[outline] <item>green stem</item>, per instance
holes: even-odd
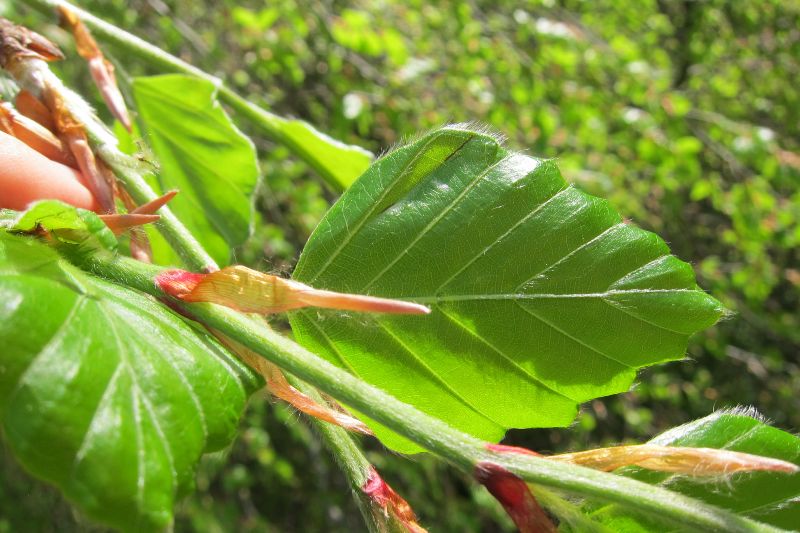
[[[375,504],[362,490],[368,478],[368,474],[372,465],[363,454],[358,445],[347,431],[340,427],[314,418],[308,417],[312,421],[324,443],[334,457],[345,476],[361,513],[371,532],[376,533],[386,530],[385,525],[378,522],[383,516],[379,509],[375,509]],[[291,375],[286,375],[287,379],[297,389],[319,403],[324,404],[325,400],[315,388]]]
[[[771,527],[679,494],[629,478],[525,454],[495,452],[487,449],[487,443],[463,433],[372,386],[309,351],[285,337],[256,323],[247,316],[230,309],[207,303],[189,304],[174,301],[175,306],[187,315],[221,332],[295,375],[466,471],[472,473],[479,463],[490,462],[499,465],[529,482],[583,496],[619,504],[643,513],[652,514],[693,529],[734,532],[776,531]],[[82,265],[101,276],[162,298],[166,296],[155,285],[154,278],[161,269],[125,258],[103,253],[88,257]]]
[[[217,87],[219,98],[237,112],[246,117],[259,127],[268,138],[286,146],[325,179],[332,186],[341,188],[341,184],[328,167],[321,161],[304,145],[285,133],[284,128],[291,121],[268,111],[250,102],[226,86],[221,79],[208,73],[115,26],[68,2],[61,0],[27,0],[27,4],[46,13],[51,13],[61,4],[75,12],[78,16],[92,31],[95,35],[106,41],[114,44],[145,61],[156,68],[172,72],[180,72],[198,77],[211,82]]]
[[[218,266],[214,260],[205,250],[195,237],[168,207],[164,206],[158,212],[161,218],[156,222],[156,227],[179,256],[190,269],[205,272],[217,270]],[[143,204],[155,199],[157,195],[138,172],[124,166],[116,166],[112,165],[112,169],[117,177],[123,184],[126,190],[137,204]]]

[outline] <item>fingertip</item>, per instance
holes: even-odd
[[[95,211],[99,207],[91,192],[83,183],[83,179],[79,172],[63,165],[50,160],[12,136],[0,132],[0,203],[0,207],[18,210],[25,209],[31,202],[44,199],[57,199],[74,206]]]

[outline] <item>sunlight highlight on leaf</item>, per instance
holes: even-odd
[[[335,204],[310,237],[293,276],[297,281],[338,291],[409,300],[432,307],[426,320],[386,316],[357,317],[323,311],[291,313],[292,330],[302,344],[363,379],[466,432],[496,443],[508,428],[566,426],[573,420],[579,402],[628,390],[639,367],[682,358],[690,335],[714,323],[722,314],[722,305],[697,287],[691,267],[672,256],[660,237],[625,223],[608,202],[584,193],[564,182],[554,162],[506,152],[494,137],[455,125],[437,130],[377,161]],[[386,445],[410,453],[420,448],[366,420]]]
[[[241,245],[250,236],[254,214],[254,194],[259,178],[255,149],[252,142],[237,129],[217,101],[217,88],[210,82],[190,76],[178,75],[165,75],[133,79],[133,91],[144,126],[144,132],[152,146],[160,167],[158,179],[162,191],[177,189],[182,193],[169,204],[172,210],[190,230],[218,263],[225,265],[230,262],[232,248]]]
[[[7,445],[30,472],[58,486],[71,501],[93,518],[125,530],[159,530],[169,527],[176,499],[192,487],[195,464],[202,453],[221,449],[232,440],[247,396],[260,384],[258,378],[207,334],[193,328],[163,306],[137,292],[90,276],[61,260],[55,251],[29,237],[16,237],[0,231],[0,338],[5,340],[0,356],[0,420]]]

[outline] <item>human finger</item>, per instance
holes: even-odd
[[[42,199],[57,199],[74,206],[97,211],[99,206],[92,194],[83,182],[83,178],[78,171],[50,160],[12,136],[0,132],[0,207],[21,210],[34,201]]]

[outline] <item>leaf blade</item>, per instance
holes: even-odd
[[[339,192],[347,189],[369,166],[373,159],[372,153],[356,145],[349,145],[335,139],[317,130],[310,124],[302,120],[279,118],[275,117],[275,127],[280,134],[280,140],[325,179],[334,191]]]
[[[5,347],[0,375],[0,412],[5,438],[19,460],[34,474],[53,483],[90,516],[123,529],[162,528],[170,523],[174,501],[191,486],[195,464],[202,453],[223,447],[232,439],[244,402],[257,383],[252,374],[211,339],[147,297],[87,275],[60,260],[55,252],[32,239],[0,233],[0,292],[12,305],[3,305],[0,337]]]
[[[722,314],[718,302],[697,289],[690,267],[669,255],[669,249],[659,237],[624,223],[608,202],[587,195],[565,183],[553,162],[507,153],[493,137],[457,126],[434,132],[376,162],[331,209],[310,238],[293,277],[323,289],[405,299],[432,306],[433,313],[425,319],[377,316],[352,318],[342,314],[298,312],[289,316],[298,340],[366,380],[473,435],[496,440],[506,428],[568,425],[574,417],[578,402],[627,390],[639,367],[682,357],[689,334],[713,323]],[[378,430],[385,443],[399,449],[401,440]],[[403,442],[402,451],[419,451]]]
[[[134,97],[148,136],[161,168],[159,179],[162,191],[178,188],[181,192],[170,205],[173,211],[196,236],[217,262],[224,265],[230,262],[230,249],[243,243],[251,233],[254,214],[253,197],[259,178],[255,149],[251,141],[236,128],[217,101],[217,88],[210,82],[190,76],[175,74],[134,79],[132,84]]]

